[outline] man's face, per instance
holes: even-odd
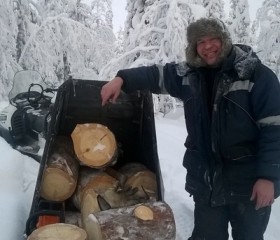
[[[221,54],[222,50],[222,43],[221,39],[216,37],[211,37],[207,36],[202,38],[197,42],[197,47],[196,47],[198,55],[210,66],[215,66],[219,64]]]

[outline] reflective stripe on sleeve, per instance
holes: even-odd
[[[188,77],[186,76],[184,76],[182,81],[182,85],[190,85],[190,82]]]
[[[161,90],[161,94],[166,94],[168,93],[164,85],[164,79],[163,68],[165,68],[161,65],[156,65],[158,69],[159,73],[159,87]]]
[[[278,116],[272,116],[261,119],[257,121],[257,124],[261,127],[275,125],[280,125],[280,115],[276,115]]]
[[[253,82],[250,82],[250,80],[246,80],[244,81],[236,81],[231,84],[229,89],[228,92],[230,92],[242,90],[248,90],[246,91],[251,92],[252,89],[254,84]]]

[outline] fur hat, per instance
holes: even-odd
[[[228,55],[232,47],[232,41],[228,30],[225,25],[221,20],[213,18],[202,18],[190,24],[187,28],[187,35],[188,45],[186,49],[186,60],[189,65],[196,67],[202,67],[207,65],[203,59],[201,59],[197,53],[196,47],[197,45],[197,41],[206,36],[216,37],[220,38],[222,42],[222,46],[221,61]]]

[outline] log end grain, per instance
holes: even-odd
[[[74,225],[61,223],[56,223],[58,224],[52,224],[44,226],[33,231],[31,235],[29,236],[27,240],[66,240],[64,239],[71,240],[87,240],[87,236],[86,231]]]
[[[50,168],[52,167],[45,169],[43,176],[41,184],[40,195],[47,200],[56,201],[63,201],[67,199],[74,193],[76,186],[76,180],[74,179],[68,174],[60,169],[56,168]]]
[[[101,168],[108,165],[114,161],[116,155],[117,149],[117,145],[115,137],[113,133],[105,126],[100,124],[92,123],[85,124],[77,124],[71,135],[73,141],[75,153],[82,164],[94,168]]]

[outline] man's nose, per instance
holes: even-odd
[[[210,41],[206,41],[205,44],[205,48],[207,49],[212,47],[212,43]]]

